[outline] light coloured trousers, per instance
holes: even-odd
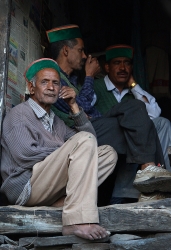
[[[26,206],[47,205],[51,205],[61,197],[66,194],[66,197],[64,203],[62,219],[63,221],[63,225],[67,225],[89,223],[99,223],[99,220],[97,204],[97,193],[98,187],[113,171],[117,161],[117,154],[113,148],[107,145],[97,147],[97,142],[95,137],[91,133],[85,132],[79,132],[62,145],[61,147],[48,156],[41,162],[38,163],[33,166],[33,173],[31,179],[31,185],[32,189],[30,198],[26,205]]]

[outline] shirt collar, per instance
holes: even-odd
[[[73,86],[77,86],[77,81],[78,77],[75,75],[71,73],[71,75],[67,75],[60,67],[61,74],[62,72],[65,76],[66,77],[67,77],[69,81],[73,84],[75,85]]]
[[[111,82],[107,74],[104,78],[104,79],[106,86],[107,90],[110,91],[115,90],[116,89],[115,85]]]
[[[48,113],[38,104],[31,98],[30,99],[29,97],[28,102],[30,106],[33,110],[37,117],[40,118],[45,117],[43,116],[47,115],[51,118],[54,118],[55,115],[53,111],[51,109],[50,111],[50,115],[48,115]]]
[[[110,91],[118,91],[119,93],[119,91],[111,81],[108,76],[107,74],[104,79],[104,81],[106,85],[107,90]],[[125,89],[121,92],[125,92],[123,93],[125,94],[129,92],[129,89]]]

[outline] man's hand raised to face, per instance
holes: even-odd
[[[85,64],[85,68],[86,76],[90,76],[93,77],[98,73],[100,72],[100,66],[98,61],[97,58],[92,58],[92,57],[90,54],[87,59]]]
[[[127,87],[133,89],[137,84],[135,81],[134,77],[131,75],[127,84],[129,86]],[[142,101],[149,103],[149,102],[146,96],[142,96]]]
[[[129,88],[130,88],[132,83],[135,83],[135,80],[133,76],[131,75],[128,81],[127,86]]]
[[[75,90],[67,86],[63,86],[60,91],[59,94],[59,98],[65,99],[64,100],[70,107],[73,114],[75,114],[79,112],[80,111],[78,106],[76,102],[76,92],[74,91]]]

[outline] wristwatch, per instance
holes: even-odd
[[[133,82],[130,86],[131,89],[135,87],[137,84],[136,82]]]

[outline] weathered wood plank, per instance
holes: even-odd
[[[24,233],[28,234],[32,233],[36,234],[36,235],[40,233],[43,234],[48,233],[52,234],[57,233],[61,233],[62,231],[62,210],[60,209],[55,208],[51,207],[32,207],[30,208],[28,207],[12,206],[9,206],[5,207],[0,207],[0,234],[11,234],[9,233],[16,234]]]
[[[166,199],[158,201],[150,202],[143,202],[130,204],[126,204],[110,206],[103,208],[99,208],[100,222],[101,225],[111,232],[138,232],[171,232],[171,199]]]
[[[72,247],[72,249],[77,250],[110,250],[110,245],[107,243],[91,243],[87,244],[74,244]]]
[[[121,240],[115,241],[115,242],[110,244],[110,249],[117,250],[133,250],[131,249],[138,250],[157,250],[155,249],[170,250],[171,248],[170,244],[171,242],[171,234],[162,234],[160,235],[156,235],[153,237],[140,239],[134,240]]]
[[[8,249],[13,250],[28,250],[26,248],[22,247],[14,246],[7,244],[5,246],[5,244],[1,246],[0,245],[0,250],[10,250]]]
[[[171,232],[171,198],[157,201],[128,204],[115,205],[104,207],[99,208],[100,224],[107,230],[111,232],[144,232],[142,231],[151,232]],[[45,234],[60,234],[62,230],[62,210],[57,208],[49,207],[31,207],[9,206],[7,207],[0,207],[0,234],[29,234],[31,233],[36,235]]]
[[[115,234],[110,237],[110,242],[113,243],[116,241],[121,240],[121,241],[126,240],[126,241],[131,240],[135,240],[143,238],[140,236],[129,234]]]
[[[56,246],[54,247],[35,247],[34,250],[72,250],[72,246],[69,248],[68,246],[67,248],[63,246]]]
[[[36,247],[46,247],[53,246],[66,245],[78,243],[88,243],[92,242],[91,240],[87,240],[73,235],[69,236],[65,236],[49,237],[30,237],[20,238],[19,241],[19,246],[23,246],[27,247],[29,245],[33,245]],[[106,239],[93,240],[93,242],[106,242],[109,241],[109,237],[104,238]]]

